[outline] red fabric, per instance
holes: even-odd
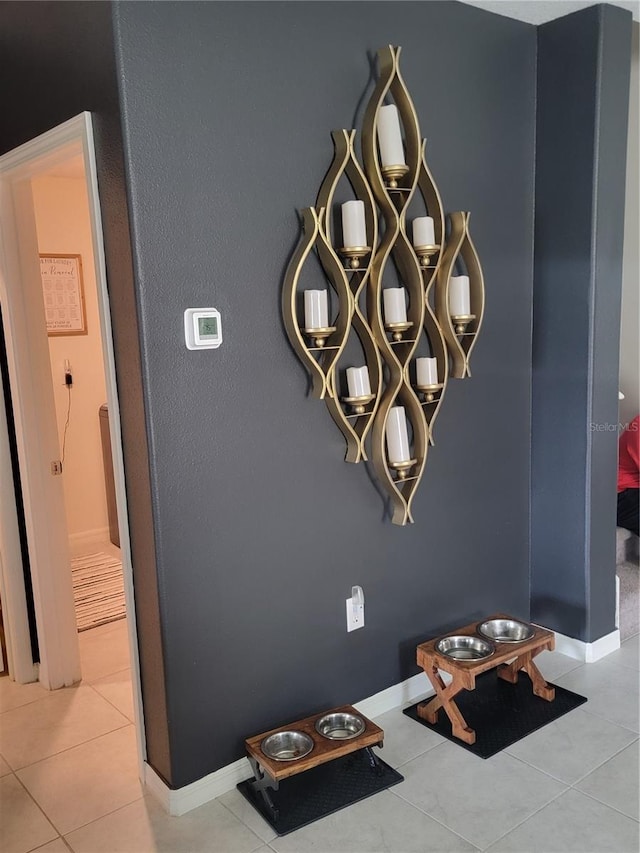
[[[628,489],[640,489],[640,415],[637,415],[622,434],[619,441],[618,483],[617,488],[618,493]]]

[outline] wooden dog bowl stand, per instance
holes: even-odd
[[[482,673],[497,667],[499,677],[513,684],[517,683],[519,670],[524,670],[530,677],[535,695],[548,701],[554,701],[555,689],[547,684],[533,660],[543,650],[553,651],[555,644],[555,635],[551,631],[532,625],[535,630],[534,636],[528,640],[520,643],[503,643],[492,641],[497,649],[494,654],[481,660],[456,660],[439,653],[434,649],[439,637],[417,646],[417,662],[424,670],[436,693],[435,697],[418,705],[417,712],[421,718],[432,724],[436,724],[439,709],[443,708],[451,722],[453,735],[468,744],[475,744],[476,732],[469,727],[454,700],[455,696],[463,689],[470,691],[474,690],[476,677]],[[478,635],[477,628],[485,619],[450,632],[446,635]],[[440,669],[452,676],[452,681],[446,686],[440,674]],[[508,619],[513,618],[499,613],[490,619]]]
[[[245,747],[254,775],[251,785],[254,791],[260,794],[267,808],[274,819],[278,819],[278,811],[273,802],[268,789],[278,790],[280,781],[361,749],[366,749],[372,769],[376,772],[381,765],[370,747],[375,745],[383,747],[384,731],[365,717],[349,704],[329,711],[314,714],[308,717],[249,738],[245,740]],[[280,761],[270,758],[261,751],[261,742],[270,735],[291,730],[303,732],[312,738],[314,745],[310,753],[299,759]],[[351,739],[328,739],[315,730],[316,721],[327,714],[342,713],[356,714],[364,720],[365,728],[361,734]]]

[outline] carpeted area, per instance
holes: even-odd
[[[626,561],[616,566],[616,572],[620,580],[619,625],[621,643],[640,632],[640,569],[637,561]]]
[[[121,561],[103,552],[98,552],[76,558],[71,561],[75,607],[78,631],[80,632],[126,617],[124,590],[124,582]]]
[[[618,527],[616,531],[616,573],[619,579],[619,613],[618,626],[622,642],[640,633],[640,575],[639,542],[638,537],[628,530]]]

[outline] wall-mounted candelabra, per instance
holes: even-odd
[[[303,234],[287,269],[283,291],[283,315],[290,342],[312,376],[312,395],[324,399],[347,444],[346,462],[368,461],[366,443],[370,440],[372,463],[389,497],[393,524],[412,523],[411,504],[423,473],[435,423],[449,377],[470,377],[469,360],[480,327],[484,308],[484,286],[480,265],[468,231],[469,213],[451,213],[447,230],[439,192],[428,168],[415,109],[399,71],[400,48],[390,46],[379,51],[379,77],[365,113],[362,131],[363,169],[354,153],[355,130],[333,131],[334,158],[320,188],[315,206],[302,210]],[[328,288],[302,291],[299,286],[302,270],[314,252]],[[341,205],[341,238],[334,235],[333,219],[336,190],[344,177],[355,197]],[[345,352],[351,335],[358,339],[364,364],[347,366]],[[407,232],[407,213],[415,198],[427,214],[413,218],[411,240]],[[346,389],[340,385],[344,374]]]

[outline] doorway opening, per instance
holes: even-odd
[[[129,670],[140,776],[145,757],[133,587],[118,401],[91,118],[86,112],[0,158],[0,294],[19,473],[22,488],[22,507],[9,499],[5,460],[0,487],[0,591],[10,677],[21,683],[37,680],[51,690],[100,676],[100,668],[80,673],[81,646],[83,662],[100,660],[106,673]],[[26,530],[39,653],[36,660],[28,631],[22,563],[12,545],[20,513]],[[4,411],[0,411],[0,451],[7,425]]]
[[[76,155],[32,179],[31,184],[42,280],[52,386],[56,415],[60,463],[71,563],[76,621],[80,633],[125,617],[124,581],[122,571],[109,425],[109,415],[90,222],[83,157]]]

